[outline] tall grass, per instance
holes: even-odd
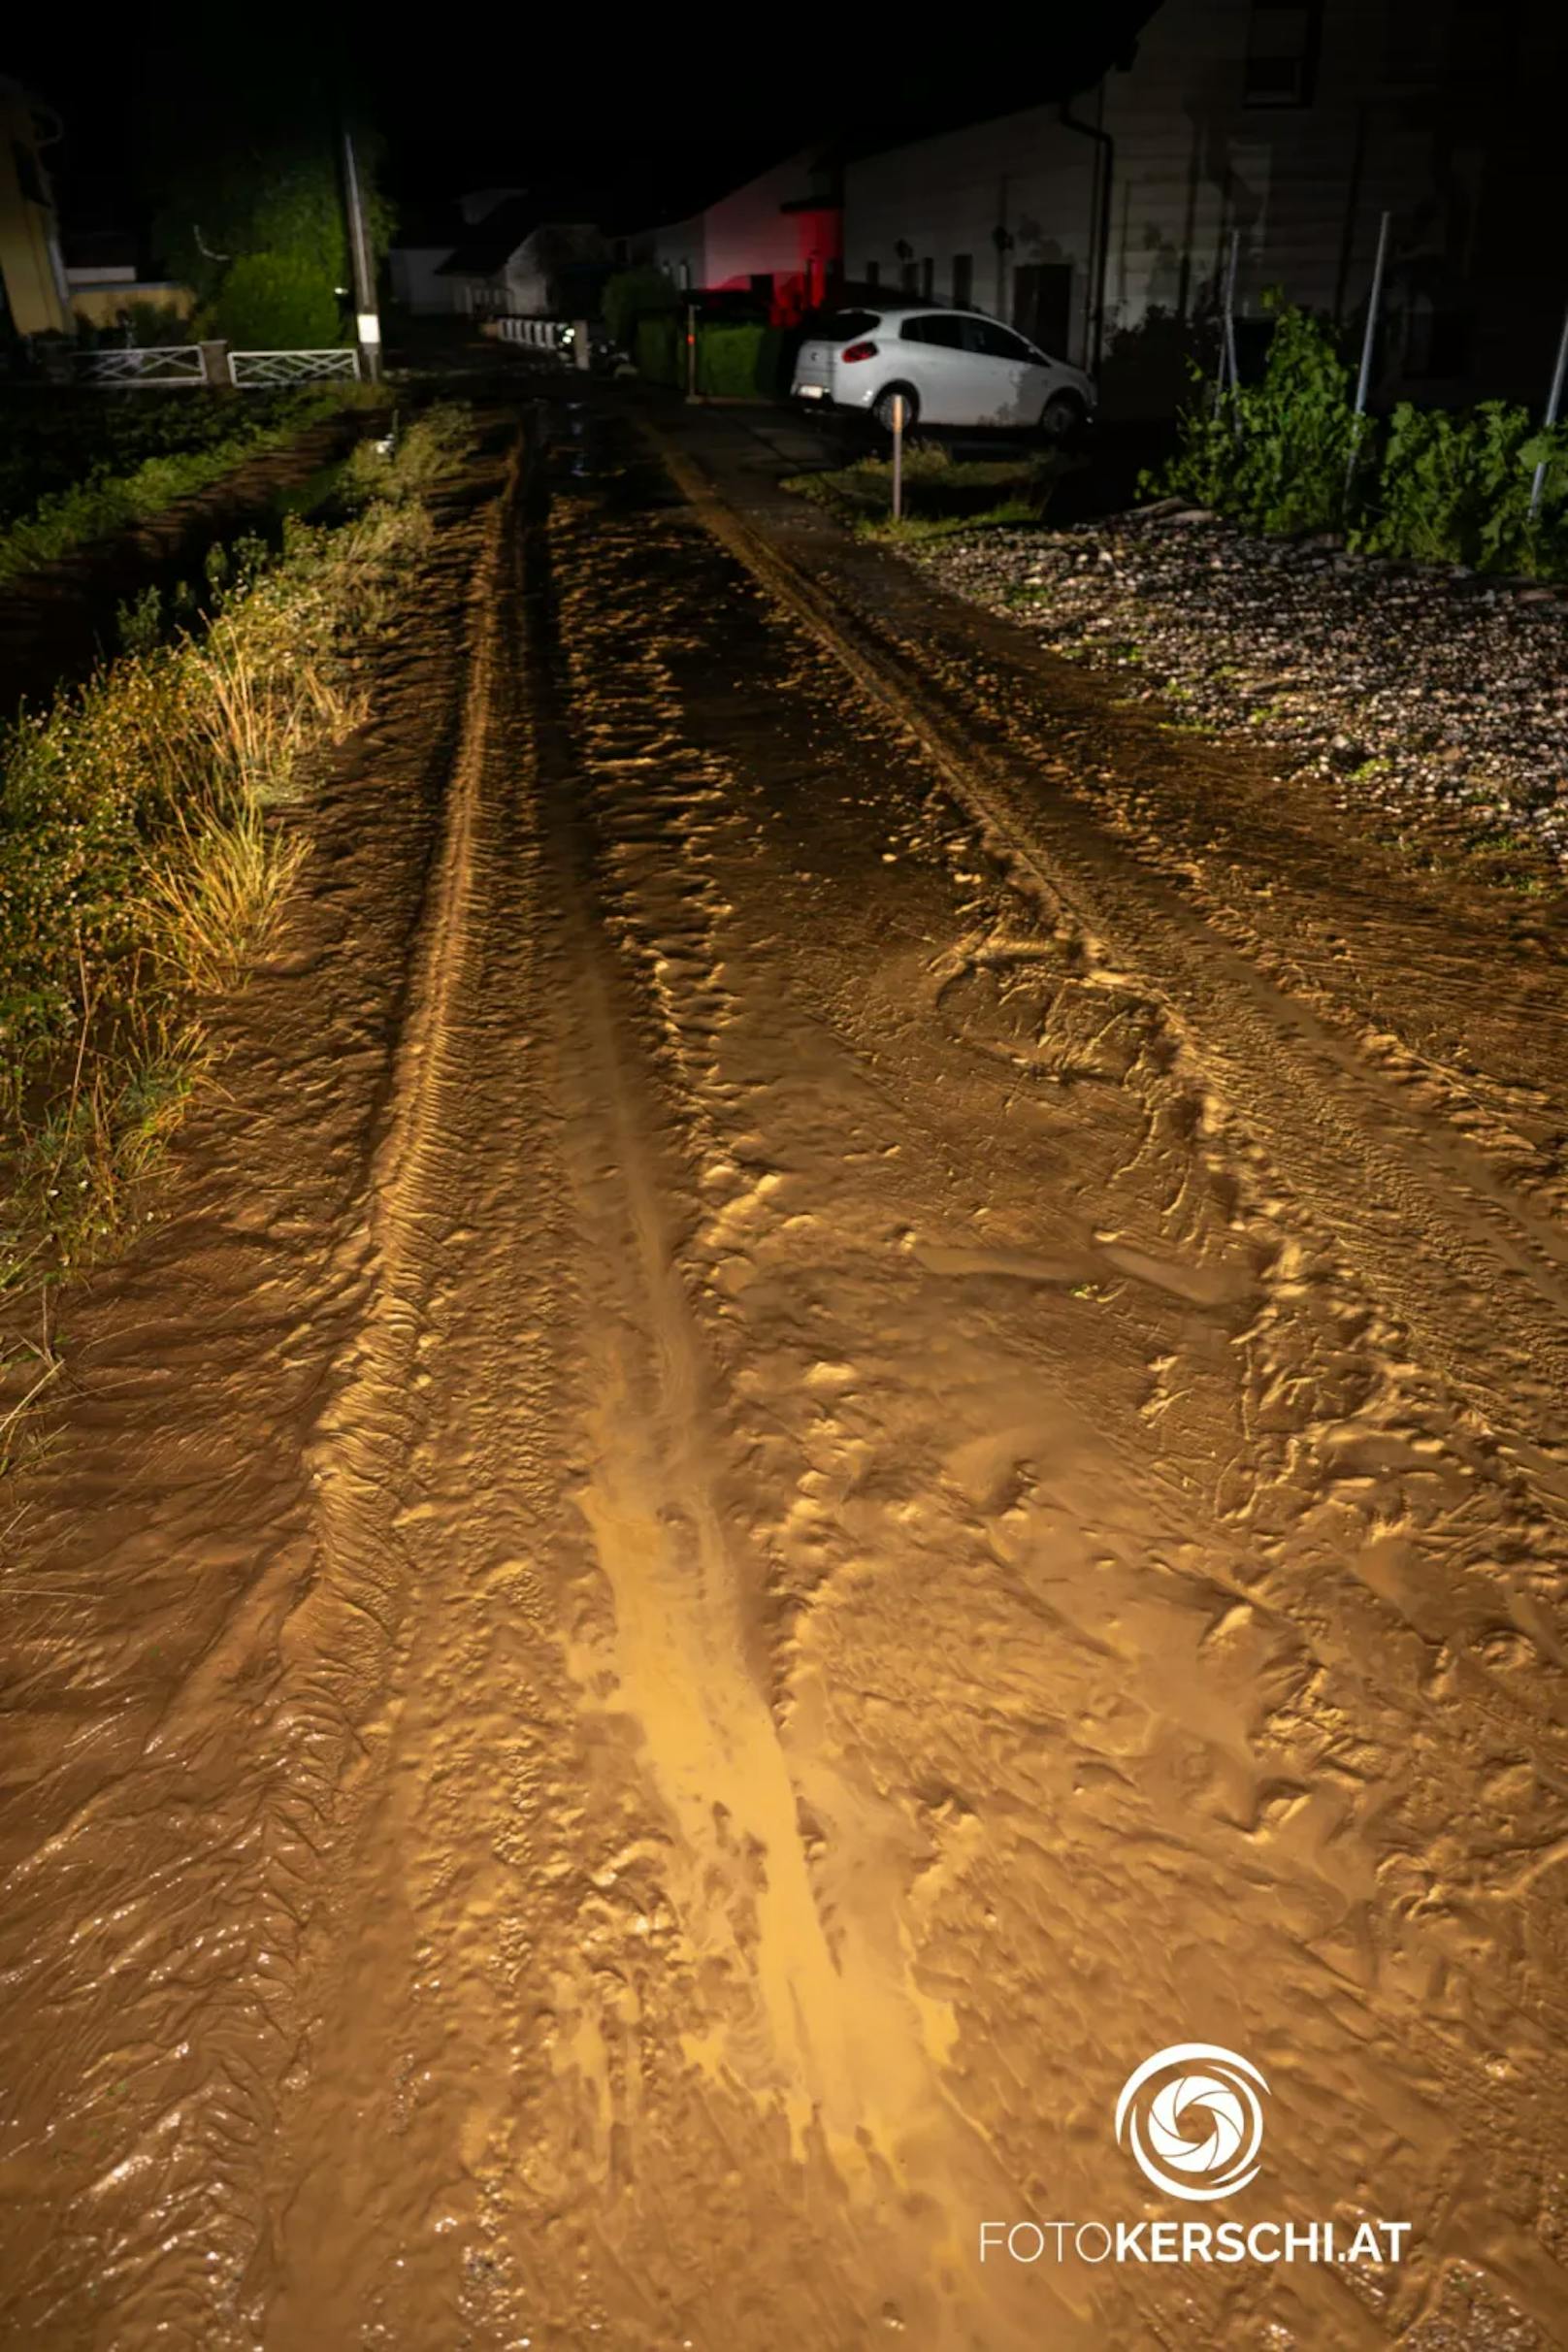
[[[82,479],[38,498],[30,509],[0,530],[0,581],[24,573],[86,542],[137,525],[218,480],[242,463],[295,440],[306,428],[350,408],[369,406],[375,387],[344,385],[289,397],[287,404],[247,412],[243,403],[230,408],[225,395],[214,396],[224,407],[199,412],[209,431],[197,446],[155,452],[126,472],[116,474],[96,465]],[[210,437],[214,418],[222,427],[216,438]],[[147,394],[139,397],[169,400],[169,394]],[[204,400],[208,396],[193,393],[180,399]]]
[[[69,1271],[104,1248],[123,1225],[130,1181],[148,1172],[177,1122],[207,1057],[205,1010],[267,937],[308,849],[282,805],[302,794],[310,758],[349,733],[366,712],[365,650],[415,578],[433,526],[422,498],[451,470],[465,440],[461,417],[440,410],[410,428],[352,521],[334,530],[290,523],[277,563],[251,544],[220,590],[206,633],[140,646],[44,714],[18,722],[0,745],[0,1293]]]

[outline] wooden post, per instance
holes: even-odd
[[[902,393],[895,393],[893,405],[894,411],[892,475],[892,511],[895,522],[901,520],[902,497],[902,453],[905,406]]]

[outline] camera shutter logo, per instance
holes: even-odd
[[[1171,2045],[1144,2061],[1127,2078],[1117,2103],[1115,2125],[1118,2144],[1125,2139],[1136,2163],[1153,2185],[1179,2199],[1206,2203],[1243,2189],[1256,2175],[1263,2130],[1260,2094],[1269,2090],[1263,2075],[1248,2060],[1222,2046],[1193,2042]]]

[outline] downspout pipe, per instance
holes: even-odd
[[[1097,203],[1092,222],[1091,280],[1092,310],[1086,340],[1089,345],[1085,363],[1089,373],[1097,378],[1102,359],[1107,274],[1112,213],[1112,188],[1115,159],[1115,139],[1104,127],[1082,120],[1072,114],[1070,101],[1062,101],[1059,110],[1062,126],[1092,141],[1096,145]]]

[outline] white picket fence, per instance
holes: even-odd
[[[88,383],[122,385],[201,385],[207,381],[201,345],[107,347],[73,354],[78,380]]]
[[[242,388],[266,388],[338,378],[359,379],[360,372],[359,350],[352,345],[311,350],[230,350],[227,358],[231,383]]]

